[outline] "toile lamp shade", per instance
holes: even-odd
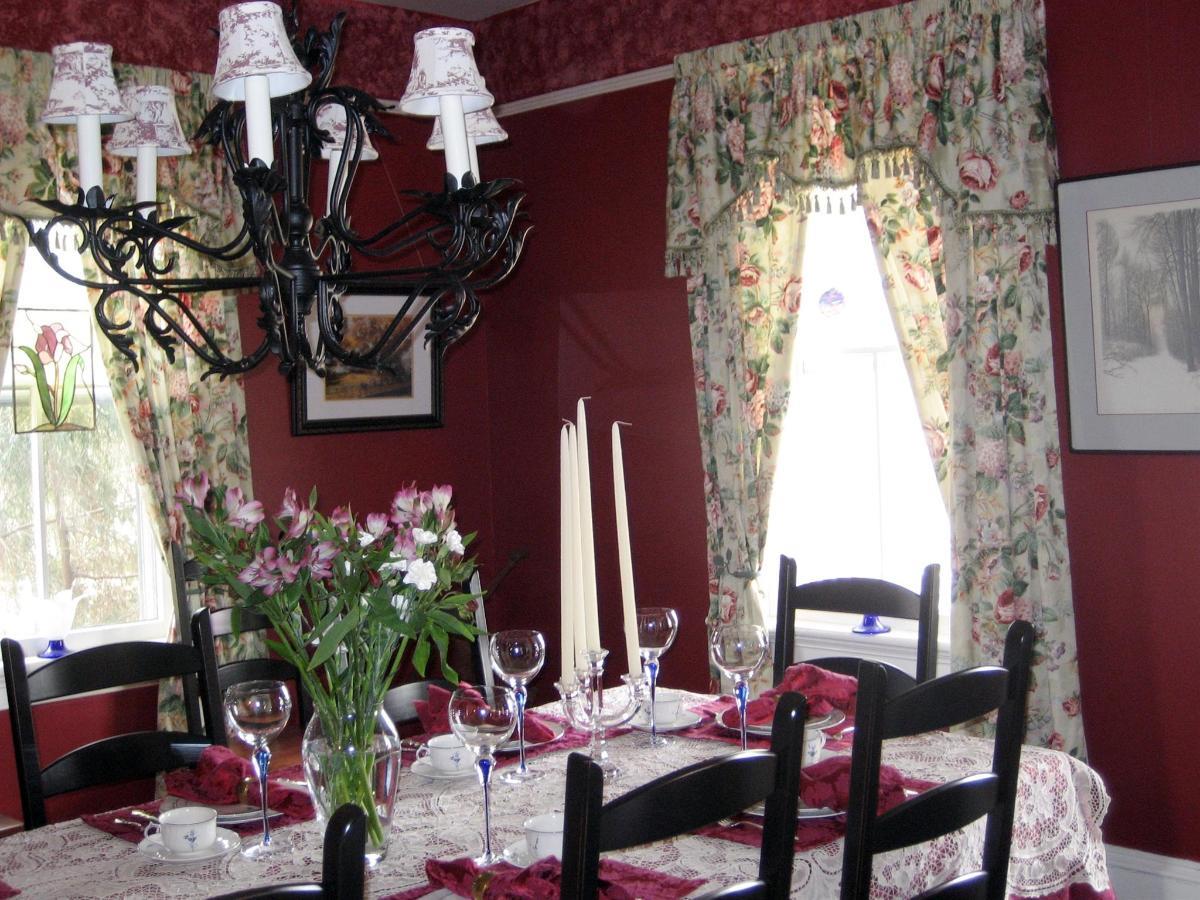
[[[493,106],[494,97],[487,89],[478,69],[473,55],[474,35],[466,29],[446,27],[421,30],[415,35],[413,62],[408,85],[399,105],[402,112],[419,116],[439,116],[441,111],[440,98],[448,96],[460,97],[465,114]]]
[[[116,125],[107,146],[108,152],[120,156],[136,156],[139,147],[153,147],[157,156],[174,156],[191,154],[192,149],[184,134],[177,115],[173,92],[169,87],[158,85],[145,85],[124,88],[121,93],[126,106],[133,112],[134,118]]]
[[[478,146],[508,140],[508,135],[490,108],[465,115],[467,135],[474,145]],[[434,120],[434,127],[426,146],[431,150],[442,150],[444,146],[440,117]]]
[[[281,9],[276,3],[265,0],[235,4],[220,11],[219,18],[220,32],[218,58],[212,89],[213,95],[222,100],[241,101],[246,100],[246,79],[255,76],[263,76],[268,80],[270,97],[284,96],[302,90],[310,84],[312,76],[299,62],[288,38]]]
[[[345,150],[348,129],[345,108],[339,104],[327,104],[319,108],[316,117],[317,127],[331,136],[333,140],[322,143],[321,155],[323,159],[331,159],[335,152],[340,153]],[[362,132],[363,145],[360,160],[365,161],[373,161],[379,159],[379,154],[372,144],[365,128]]]
[[[88,41],[53,46],[52,55],[54,65],[50,93],[41,118],[45,124],[60,125],[76,124],[79,116],[97,116],[101,125],[129,120],[133,114],[122,101],[112,70],[112,46]]]

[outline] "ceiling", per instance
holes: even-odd
[[[465,21],[479,21],[514,8],[530,4],[537,0],[365,0],[372,3]]]

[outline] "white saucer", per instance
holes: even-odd
[[[663,733],[678,731],[699,725],[703,719],[702,714],[684,710],[675,719],[668,722],[656,722],[656,732]],[[650,724],[648,718],[639,713],[630,723],[633,728],[643,731],[650,731]]]
[[[505,847],[502,853],[503,858],[510,863],[521,868],[527,868],[533,861],[529,857],[526,839],[522,838]]]
[[[411,767],[412,773],[432,780],[457,780],[477,774],[474,765],[469,765],[457,772],[449,773],[437,769],[426,759],[415,760]]]
[[[241,843],[239,836],[230,830],[217,827],[216,832],[216,839],[212,845],[202,850],[178,853],[165,847],[158,833],[143,839],[137,846],[138,852],[152,861],[180,865],[204,862],[223,856],[239,847]]]

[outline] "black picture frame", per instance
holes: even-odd
[[[324,379],[308,370],[298,372],[292,379],[292,436],[442,427],[442,355],[437,341],[425,341],[427,315],[397,350],[400,374],[352,371],[332,362]],[[344,296],[341,301],[346,323],[346,344],[355,347],[357,330],[361,332],[358,340],[364,344],[390,321],[401,300],[393,297],[357,294]]]
[[[1108,174],[1062,181],[1057,187],[1059,242],[1062,277],[1072,449],[1080,451],[1200,451],[1200,163]]]

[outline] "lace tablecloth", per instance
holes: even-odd
[[[142,858],[133,845],[75,820],[0,839],[0,881],[21,891],[21,898],[198,898],[272,882],[319,880],[322,836],[316,822],[272,831],[292,849],[284,859],[264,864],[245,860],[237,853],[206,863],[174,867]],[[1026,747],[1024,751],[1008,887],[1013,897],[1063,896],[1071,885],[1086,885],[1100,892],[1110,888],[1100,827],[1110,800],[1098,775],[1084,764],[1060,752]],[[405,770],[400,783],[397,815],[388,856],[369,877],[368,896],[379,898],[425,883],[424,860],[475,855],[481,849],[482,793],[476,779],[430,780]],[[708,880],[701,892],[756,876],[758,849],[718,838],[690,836],[621,853],[619,859],[659,871]],[[879,897],[907,897],[978,863],[982,839],[981,822],[957,834],[877,858],[874,873]],[[935,734],[885,744],[884,761],[910,776],[939,782],[990,766],[990,743],[964,736]],[[493,843],[499,849],[523,839],[522,821],[538,812],[562,808],[566,754],[556,753],[538,756],[530,765],[548,772],[542,780],[516,787],[494,779],[492,797]],[[623,778],[606,787],[606,797],[616,796],[663,773],[732,748],[729,744],[683,738],[652,752],[645,732],[617,732],[609,741],[610,755],[623,767]],[[796,854],[792,896],[809,898],[837,897],[842,855],[841,839]],[[685,706],[707,698],[684,694]]]

